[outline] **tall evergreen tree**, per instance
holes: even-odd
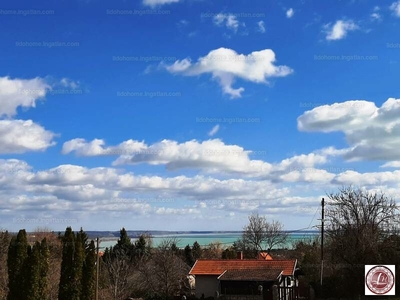
[[[126,254],[130,255],[133,247],[131,240],[126,231],[123,227],[120,231],[120,237],[116,244],[114,248],[115,251],[122,251]]]
[[[190,246],[191,245],[187,245],[184,249],[185,259],[187,264],[191,267],[193,266],[195,261],[194,260],[192,250]]]
[[[144,236],[145,235],[140,235],[139,239],[135,241],[135,256],[140,258],[144,256],[149,253],[146,240]]]
[[[71,227],[67,227],[64,235],[62,239],[63,244],[63,248],[61,268],[61,274],[59,288],[59,300],[79,300],[80,294],[80,285],[78,281],[77,283],[77,278],[80,278],[79,271],[76,267],[76,260],[78,256],[76,252],[79,251],[79,245],[77,248],[76,238],[74,233]]]
[[[196,240],[193,244],[192,250],[194,261],[196,261],[196,260],[201,258],[202,254],[202,250],[201,247],[197,241]]]
[[[40,254],[39,275],[39,299],[46,299],[46,296],[48,288],[48,277],[49,269],[50,251],[48,243],[46,238],[45,238],[41,241],[40,248]]]
[[[47,277],[49,265],[48,263],[49,255],[49,250],[47,244],[46,239],[43,239],[41,243],[37,241],[32,248],[29,248],[28,257],[26,261],[25,268],[26,283],[24,289],[26,292],[24,299],[31,300],[46,299],[47,291]]]
[[[96,248],[93,240],[92,240],[86,250],[86,256],[85,261],[83,266],[82,279],[82,289],[81,300],[92,300],[95,295],[95,289],[96,261]]]
[[[28,255],[28,244],[26,232],[25,230],[20,230],[17,235],[18,236],[12,238],[9,247],[8,251],[7,268],[8,266],[9,289],[8,293],[7,300],[17,300],[24,299],[26,292],[24,288],[26,285],[26,281],[25,266]]]

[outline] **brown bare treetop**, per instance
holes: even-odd
[[[244,245],[252,249],[260,251],[266,246],[269,252],[273,247],[285,244],[287,239],[287,234],[283,230],[283,224],[277,221],[268,222],[265,217],[261,216],[257,213],[253,213],[253,214],[249,216],[249,223],[245,226],[242,238]]]

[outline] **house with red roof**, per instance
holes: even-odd
[[[197,260],[188,274],[195,277],[195,293],[196,297],[214,297],[217,295],[224,295],[226,299],[242,295],[243,299],[266,300],[273,299],[273,286],[276,285],[276,293],[279,293],[279,299],[288,300],[295,299],[289,290],[296,286],[298,282],[295,274],[297,265],[297,259],[285,260],[274,260],[268,256],[261,259],[247,260],[243,259],[223,260]]]

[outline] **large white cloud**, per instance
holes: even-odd
[[[0,77],[0,117],[4,116],[11,117],[16,115],[18,107],[28,108],[35,107],[37,101],[44,98],[46,94],[52,87],[42,78],[24,79],[12,79],[8,77]]]
[[[288,172],[297,171],[304,174],[300,176],[303,180],[310,181],[311,175],[310,169],[318,165],[322,165],[328,162],[328,156],[333,156],[337,154],[331,151],[323,150],[326,152],[305,154],[294,156],[277,163],[272,163],[257,159],[251,159],[252,154],[258,155],[262,154],[265,155],[267,151],[255,152],[236,145],[228,145],[219,139],[213,139],[201,142],[194,140],[182,143],[170,140],[165,140],[148,146],[143,142],[131,140],[122,143],[117,146],[106,147],[104,141],[98,139],[88,142],[83,139],[74,139],[63,144],[63,154],[71,153],[75,151],[77,155],[92,156],[110,155],[119,156],[112,164],[116,166],[129,165],[144,163],[152,165],[165,165],[168,170],[189,169],[195,169],[211,173],[234,174],[249,177],[258,177],[266,179],[285,180],[281,175]]]
[[[43,151],[56,143],[53,140],[55,134],[46,130],[41,126],[35,123],[31,120],[0,120],[0,154],[23,153],[29,151]]]
[[[3,221],[2,226],[15,226],[33,229],[39,225],[47,225],[53,228],[62,229],[68,226],[90,226],[96,219],[100,225],[110,221],[117,226],[131,226],[127,222],[141,218],[151,218],[153,225],[156,219],[161,224],[172,221],[180,214],[180,222],[194,222],[199,218],[198,226],[207,220],[220,220],[225,215],[234,216],[245,221],[248,214],[255,210],[274,218],[290,214],[297,217],[314,215],[320,204],[321,191],[334,191],[338,187],[351,184],[365,187],[372,190],[382,189],[388,192],[388,196],[400,195],[400,171],[362,173],[351,171],[329,174],[310,168],[308,172],[304,171],[302,176],[319,176],[318,185],[287,180],[288,184],[282,181],[278,183],[268,180],[219,179],[203,176],[189,177],[185,176],[167,177],[136,175],[112,168],[87,168],[75,165],[62,165],[54,168],[37,171],[20,159],[0,160],[0,215]],[[311,159],[301,156],[281,165],[290,164],[297,160],[302,161]],[[290,176],[294,172],[289,169],[281,176]],[[23,218],[32,218],[38,223],[30,223]],[[173,223],[168,223],[164,228],[168,228]]]
[[[99,139],[95,139],[88,143],[83,139],[78,138],[66,142],[63,144],[62,153],[66,154],[74,152],[79,156],[90,156],[113,155],[127,155],[140,152],[147,149],[147,146],[142,142],[131,140],[126,141],[117,146],[113,147],[104,147],[106,141]]]
[[[232,86],[237,78],[256,83],[260,83],[267,84],[269,79],[273,77],[285,77],[294,71],[289,67],[284,65],[279,66],[275,65],[276,59],[275,54],[271,49],[267,49],[259,51],[255,51],[247,55],[239,54],[232,49],[220,48],[211,51],[205,56],[198,58],[197,62],[193,63],[188,58],[175,62],[174,64],[165,66],[168,71],[174,74],[180,74],[186,76],[195,76],[209,73],[213,78],[218,80],[222,88],[224,93],[228,94],[233,98],[241,97],[242,92],[244,91],[244,87],[234,88]]]
[[[333,24],[329,23],[329,24],[324,25],[324,31],[326,34],[326,39],[329,40],[339,40],[344,38],[347,36],[348,32],[353,31],[359,29],[359,27],[354,21],[350,20],[338,20]]]
[[[298,129],[304,131],[315,131],[328,132],[339,131],[343,132],[350,147],[341,151],[345,158],[351,160],[372,160],[393,161],[400,160],[400,125],[400,99],[389,98],[379,109],[373,102],[364,101],[350,101],[321,106],[306,112],[298,118]]]
[[[400,17],[400,1],[395,1],[397,2],[393,2],[390,6],[391,11],[392,10],[395,15],[395,16]]]
[[[79,83],[67,78],[63,78],[59,81],[49,78],[46,79],[37,77],[32,79],[25,79],[13,78],[7,77],[0,77],[0,154],[5,154],[22,153],[30,151],[44,151],[49,147],[55,145],[53,138],[57,135],[52,132],[47,130],[40,125],[30,120],[18,120],[12,119],[17,113],[19,108],[28,109],[36,106],[37,101],[44,99],[47,94],[52,92],[54,87],[60,86],[75,89],[79,87]]]

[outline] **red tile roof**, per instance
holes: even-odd
[[[282,273],[282,271],[271,269],[236,269],[234,270],[228,270],[217,278],[221,281],[273,281],[277,280]]]
[[[264,270],[268,269],[280,271],[284,271],[282,275],[287,276],[293,275],[296,267],[297,260],[292,260],[197,260],[192,268],[189,273],[191,275],[221,275],[224,271],[229,270],[247,270],[251,269],[256,270],[264,269]]]
[[[258,255],[258,259],[265,260],[273,260],[272,256],[266,252],[260,252]]]

